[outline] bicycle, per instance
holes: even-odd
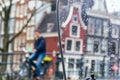
[[[29,57],[32,53],[30,52],[23,51],[26,53],[25,58],[22,58],[21,61],[20,69],[18,73],[16,74],[17,78],[16,76],[15,80],[24,80],[25,79],[30,80],[34,80],[36,76],[36,68],[32,65],[30,64]],[[42,70],[40,74],[41,74],[41,78],[44,80],[44,75],[47,75],[49,66],[47,66],[49,65],[45,66],[46,62],[43,60],[41,63],[42,69],[40,70]],[[47,62],[49,63],[52,61]]]

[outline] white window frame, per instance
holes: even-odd
[[[82,53],[83,51],[82,52],[83,48],[82,45],[83,47],[83,41],[80,39],[67,38],[65,40],[65,52],[70,53]],[[71,51],[67,50],[67,41],[69,40],[73,41],[72,42],[71,50],[69,50]],[[75,46],[76,41],[80,41],[80,51],[76,51],[75,48],[76,44]]]
[[[24,5],[21,5],[20,8],[20,18],[23,18],[24,14]]]
[[[18,6],[16,10],[16,17],[20,17],[20,6]]]
[[[29,35],[29,39],[32,40],[34,39],[34,27],[30,27],[29,29],[30,31]]]
[[[100,54],[101,52],[101,44],[99,39],[94,39],[93,44],[93,53],[96,54]],[[95,41],[99,41],[98,52],[94,52],[94,43]]]
[[[80,36],[80,25],[78,24],[73,24],[73,22],[70,26],[70,36],[73,37],[79,38]],[[78,27],[77,31],[77,35],[72,35],[72,27],[73,25]]]
[[[30,28],[27,28],[27,40],[30,40]]]
[[[14,33],[14,27],[15,23],[14,25],[15,20],[10,20],[9,25],[9,33]]]
[[[83,48],[82,45],[83,47],[83,41],[80,39],[75,39],[74,42],[74,52],[77,53],[82,53],[83,51],[82,52]],[[80,41],[80,51],[76,51],[75,48],[77,40],[78,41]]]
[[[23,25],[23,20],[20,20],[20,26],[19,31],[22,29]]]
[[[94,24],[92,19],[94,18],[89,18],[88,21],[88,32],[87,30],[88,34],[93,35],[94,35],[95,29],[95,22]],[[93,24],[93,32],[91,34],[89,31],[91,24]]]
[[[86,47],[87,53],[92,54],[93,52],[93,47],[94,49],[93,43],[94,45],[94,39],[90,37],[87,37],[93,41],[90,43],[89,43],[87,38],[87,46]],[[90,45],[91,45],[92,48],[91,51],[88,51],[87,49],[89,44]]]
[[[108,35],[109,30],[108,25],[108,21],[103,21],[103,36],[107,37]]]
[[[28,7],[26,3],[24,6],[24,16],[27,16],[27,9]]]
[[[101,43],[101,54],[102,52],[103,44],[104,46],[105,47],[107,47],[107,48],[104,53],[107,54],[108,49],[108,40],[107,39],[103,40],[102,40]],[[104,40],[105,42],[105,43],[104,45],[103,42]]]
[[[31,13],[28,13],[27,19],[28,21],[31,16]],[[28,26],[30,26],[32,21],[32,17],[28,24]]]
[[[19,20],[17,20],[15,26],[16,24],[15,28],[15,32],[18,33],[19,29]]]
[[[115,26],[113,26],[112,29],[112,37],[114,38],[118,38],[119,36],[119,27]],[[116,31],[117,29],[117,35],[114,35],[113,33],[113,29],[114,29],[117,28]]]
[[[35,17],[34,15],[31,19],[31,23],[30,21],[31,25],[33,25],[35,24]]]
[[[114,41],[111,42],[115,42],[116,46],[115,47],[116,51],[115,49],[115,54],[119,53],[118,52],[118,48],[119,50],[118,46],[118,42],[114,40]]]
[[[70,69],[74,70],[75,66],[75,64],[74,64],[76,60],[75,58],[68,58],[68,70],[72,70]],[[73,66],[73,68],[70,68],[69,66],[69,60],[72,59],[74,60],[74,63],[72,63],[70,62]]]
[[[102,20],[101,19],[97,19],[95,21],[94,33],[95,35],[100,36],[102,35]],[[99,25],[99,29],[98,28],[96,29],[96,26],[98,26]],[[99,32],[95,33],[95,30],[97,30]],[[100,24],[100,21],[101,21],[101,24]],[[97,23],[98,23],[98,24]],[[100,26],[101,25],[101,26]]]
[[[72,53],[74,50],[74,45],[73,47],[74,43],[72,38],[66,38],[65,43],[65,52],[70,53]],[[73,41],[72,42],[71,46],[72,44],[71,49],[70,51],[68,50],[67,49],[67,41],[69,40]]]

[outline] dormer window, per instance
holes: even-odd
[[[76,25],[72,24],[70,28],[70,36],[73,37],[79,37],[80,33],[80,29],[79,25]]]
[[[54,25],[53,23],[48,23],[47,26],[47,32],[52,32]]]

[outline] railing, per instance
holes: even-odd
[[[20,52],[16,52],[18,53],[0,53],[0,76],[0,80],[15,80],[15,77],[19,76],[17,75],[20,69],[21,63],[22,65],[22,60],[25,58],[28,53]],[[8,60],[5,62],[2,61],[2,56],[7,56]],[[54,69],[55,69],[55,65],[56,65],[54,61],[51,66],[52,67],[54,71],[53,74],[54,75],[55,74],[55,70]],[[2,66],[6,66],[6,68],[3,72],[3,70],[1,70]],[[49,52],[46,54],[51,54],[53,53],[49,53]],[[26,79],[24,80],[28,80],[30,79]]]
[[[17,52],[19,53],[0,53],[0,71],[2,66],[6,65],[7,67],[8,68],[4,71],[3,72],[1,71],[0,72],[0,80],[14,80],[15,76],[16,78],[17,73],[20,69],[21,62],[24,57],[25,57],[26,53],[22,52]],[[72,62],[68,62],[64,61],[65,65],[68,65],[69,64],[73,66],[76,66],[78,65],[80,67],[78,68],[75,69],[76,68],[74,67],[74,69],[69,69],[69,68],[66,69],[67,77],[70,76],[74,76],[75,74],[75,78],[77,75],[77,77],[81,77],[81,75],[81,73],[83,78],[86,78],[83,76],[89,75],[90,75],[89,73],[90,69],[87,69],[87,71],[85,65],[87,64],[89,64],[83,60],[82,60],[83,62],[84,61],[84,62],[83,63],[83,66],[77,64],[81,64],[81,62],[76,63]],[[63,78],[63,74],[62,76],[63,71],[59,71],[59,68],[57,69],[54,68],[61,65],[60,64],[61,61],[57,60],[55,61],[53,62],[52,66],[54,69],[54,74],[57,70],[58,71],[60,72],[56,73],[57,76],[56,77],[61,75],[61,78]],[[8,61],[6,62],[2,62],[1,60],[3,55],[9,56],[8,57]],[[99,75],[101,75],[101,71],[100,73],[99,70],[100,72],[99,67],[97,71],[95,71],[95,77],[96,75],[99,79],[100,78]],[[102,73],[109,75],[109,73],[110,75],[109,70],[106,71],[108,72],[104,72]],[[108,64],[104,64],[104,68],[106,66],[110,66]],[[118,75],[116,74],[117,75],[112,75],[117,78]],[[96,63],[95,65],[100,65],[100,63]],[[82,72],[83,71],[82,73],[79,71],[82,71],[79,69],[83,69]],[[57,61],[60,63],[58,65],[56,62]],[[53,53],[49,53],[47,54],[51,54]],[[89,65],[91,65],[90,63]],[[106,68],[108,69],[110,68]],[[57,59],[57,56],[56,57]],[[80,59],[81,60],[81,57]],[[7,79],[4,79],[5,78]]]
[[[17,53],[0,53],[0,80],[13,80],[15,76],[15,75],[17,72],[18,70],[19,72],[19,68],[21,60],[25,55],[25,53],[21,52]],[[2,56],[7,56],[7,61],[3,62],[2,60]],[[7,68],[4,70],[2,70],[3,65],[4,66]]]

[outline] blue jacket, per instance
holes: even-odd
[[[36,48],[37,52],[37,53],[46,52],[46,42],[44,37],[40,37],[39,39],[35,40],[34,47],[35,50]]]

